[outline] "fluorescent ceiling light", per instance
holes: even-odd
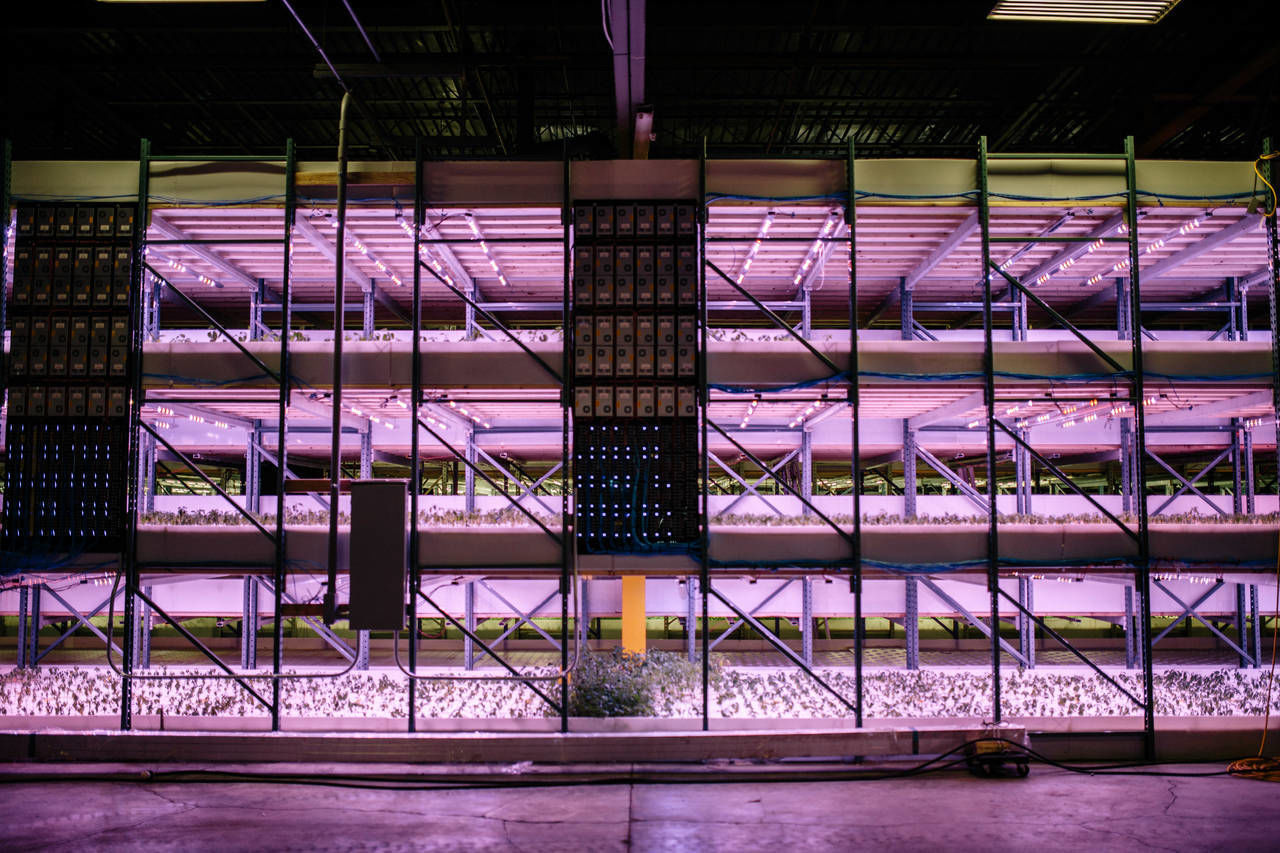
[[[1137,24],[1155,24],[1165,17],[1177,4],[1180,0],[999,0],[987,17],[991,20],[1005,20]]]

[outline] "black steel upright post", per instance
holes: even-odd
[[[1146,481],[1145,403],[1142,323],[1137,204],[1136,167],[1133,136],[1125,137],[1126,200],[1126,223],[1129,239],[1129,310],[1132,357],[1132,389],[1134,409],[1134,496],[1138,522],[1138,552],[1135,569],[1135,582],[1140,594],[1139,635],[1142,645],[1142,659],[1144,686],[1144,754],[1149,760],[1155,757],[1154,697],[1151,622],[1149,515]]]
[[[567,734],[569,725],[569,686],[568,673],[569,659],[568,602],[572,590],[571,561],[576,557],[576,544],[571,527],[568,508],[568,472],[570,465],[570,412],[573,402],[570,396],[571,356],[571,320],[569,296],[571,288],[571,249],[570,242],[572,218],[569,158],[565,151],[562,176],[563,189],[561,223],[564,235],[563,255],[562,330],[562,354],[560,400],[562,415],[561,504],[561,630],[560,634],[561,668],[560,690],[561,706],[561,732]],[[575,608],[574,619],[582,618]]]
[[[124,581],[123,635],[122,639],[121,730],[132,729],[132,673],[135,661],[135,638],[133,628],[137,615],[135,594],[139,585],[137,553],[138,529],[138,482],[141,460],[139,433],[143,392],[142,347],[143,343],[141,294],[144,270],[149,199],[150,141],[145,138],[140,141],[137,210],[132,236],[132,262],[129,303],[132,331],[130,362],[132,390],[129,409],[126,502],[127,531],[120,558]],[[108,643],[113,633],[113,626],[107,625]]]
[[[421,473],[419,411],[421,392],[421,233],[424,225],[423,172],[423,146],[420,138],[415,143],[414,203],[413,222],[413,304],[411,312],[411,427],[410,472],[409,617],[409,672],[415,676],[418,659],[417,620],[420,579],[420,549],[418,532],[419,500]],[[408,685],[408,732],[416,732],[416,678],[410,677]]]
[[[1268,313],[1271,336],[1273,414],[1276,443],[1277,478],[1276,483],[1277,492],[1280,493],[1280,325],[1277,321],[1277,302],[1280,291],[1280,230],[1277,223],[1277,203],[1280,199],[1276,194],[1277,172],[1273,165],[1278,161],[1272,156],[1262,161],[1262,168],[1272,188],[1270,203],[1271,215],[1266,218],[1267,241],[1270,267],[1270,277],[1268,291]],[[1256,664],[1261,666],[1261,623],[1257,613],[1256,602],[1257,594],[1255,585],[1252,595],[1254,603],[1254,647]],[[1263,156],[1274,155],[1273,140],[1269,137],[1263,141]]]
[[[9,261],[7,253],[9,224],[11,220],[11,156],[12,152],[11,141],[6,138],[2,142],[3,173],[0,177],[0,209],[3,213],[3,239],[0,239],[0,337],[8,329],[7,318],[7,275],[9,267]],[[9,364],[7,352],[0,346],[0,401],[7,400],[7,387]],[[21,632],[25,629],[25,612],[26,592],[25,587],[21,587],[22,610],[19,619],[18,667],[22,668],[24,664],[22,636]]]
[[[6,138],[2,143],[3,168],[2,181],[0,185],[0,209],[4,217],[4,239],[0,241],[0,335],[7,329],[7,308],[8,230],[12,216],[11,209],[11,180],[12,150],[11,141]],[[0,351],[0,400],[4,399],[7,392],[8,366],[8,355]]]
[[[998,518],[996,476],[994,357],[990,246],[990,217],[987,138],[983,136],[979,139],[978,197],[982,242],[984,352],[983,362],[987,444],[986,454],[988,508],[989,514],[987,544],[987,579],[990,602],[990,621],[992,681],[992,719],[995,724],[1001,723],[999,588],[999,570]]]
[[[862,612],[863,572],[861,549],[861,502],[859,345],[857,290],[855,145],[851,137],[848,147],[846,171],[847,185],[847,199],[845,210],[850,255],[848,292],[849,304],[848,322],[850,338],[847,402],[850,408],[851,422],[852,570],[852,593],[854,598],[855,664],[855,715],[857,728],[863,725],[864,692],[863,675],[865,636]]]
[[[700,320],[700,350],[698,356],[699,396],[701,431],[701,444],[699,450],[701,460],[700,517],[700,573],[702,653],[702,729],[709,730],[710,657],[709,595],[710,589],[709,507],[710,471],[708,433],[709,405],[709,391],[707,361],[708,327],[709,318],[706,277],[706,228],[708,216],[706,183],[707,141],[703,136],[700,152],[697,221],[699,240],[699,304],[697,309]]]
[[[272,585],[273,609],[272,679],[271,710],[273,731],[280,730],[281,676],[283,660],[283,597],[286,581],[287,550],[285,517],[286,513],[286,487],[288,464],[287,435],[287,416],[291,387],[290,345],[291,323],[291,261],[293,232],[296,216],[296,148],[292,138],[286,141],[285,191],[283,218],[283,257],[282,262],[279,385],[276,460],[276,500],[274,581]],[[257,598],[254,594],[255,616]]]
[[[347,201],[347,175],[346,116],[351,92],[345,92],[341,101],[338,148],[336,216],[335,279],[333,311],[332,384],[331,392],[332,424],[330,455],[330,471],[327,578],[324,600],[324,622],[331,625],[336,618],[337,604],[336,598],[341,480],[342,405],[342,371],[343,339],[345,328],[345,225]]]

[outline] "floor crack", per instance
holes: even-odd
[[[624,846],[629,850],[632,845],[632,831],[634,824],[634,802],[635,784],[628,784],[628,800],[627,823],[626,835],[624,841]]]
[[[1168,815],[1171,809],[1176,803],[1178,798],[1177,793],[1178,780],[1174,779],[1168,779],[1168,791],[1170,798],[1169,802],[1164,807],[1163,814]]]

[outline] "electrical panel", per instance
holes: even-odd
[[[134,207],[130,205],[54,204],[18,207],[12,297],[8,312],[10,347],[2,546],[9,553],[70,553],[122,550],[127,527],[131,380],[136,340],[132,295]]]
[[[695,202],[597,200],[574,202],[572,315],[565,332],[572,337],[573,377],[575,512],[579,553],[648,553],[696,548],[700,540],[699,366],[701,362],[699,249]]]
[[[408,568],[409,534],[406,522],[408,505],[408,482],[404,480],[355,480],[351,485],[349,554],[358,555],[350,564],[349,613],[350,627],[355,630],[404,630],[406,618],[405,595]]]

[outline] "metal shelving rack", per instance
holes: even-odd
[[[286,141],[285,154],[275,162],[284,162],[283,236],[277,240],[254,240],[249,242],[281,246],[283,262],[280,298],[280,365],[275,371],[244,347],[224,326],[147,262],[150,184],[154,162],[260,162],[267,158],[232,155],[221,157],[197,156],[157,156],[152,153],[149,140],[143,139],[140,145],[137,218],[134,233],[134,267],[130,309],[136,321],[133,346],[134,386],[131,403],[131,433],[127,550],[120,556],[123,586],[125,628],[122,647],[121,729],[132,729],[133,671],[138,658],[137,647],[143,633],[138,602],[167,622],[205,657],[270,712],[272,732],[280,729],[282,656],[283,652],[283,608],[287,560],[285,496],[288,471],[287,446],[287,416],[291,385],[289,350],[291,326],[291,248],[296,210],[296,156],[292,139]],[[149,566],[138,559],[138,526],[141,461],[141,436],[148,436],[152,451],[156,441],[255,526],[274,546],[271,589],[273,598],[273,648],[270,698],[264,697],[176,619],[167,614],[140,585],[140,572]],[[146,329],[144,307],[152,298],[157,283],[173,293],[214,328],[278,386],[277,506],[274,532],[268,530],[249,510],[241,507],[220,486],[141,418],[141,410],[146,401],[142,360]],[[220,243],[245,244],[244,239],[179,239],[150,241],[151,245],[215,245]],[[242,568],[268,568],[261,565],[237,563]],[[146,282],[148,298],[142,297]]]
[[[1029,244],[1038,242],[1076,244],[1093,241],[1095,236],[1066,238],[1051,234],[1017,237],[992,235],[988,162],[1003,155],[989,154],[983,144],[977,157],[978,195],[972,220],[982,239],[982,302],[949,302],[949,309],[970,312],[980,307],[983,321],[982,404],[986,411],[985,452],[988,475],[985,498],[988,517],[986,568],[987,590],[991,602],[989,626],[953,601],[966,620],[985,631],[990,641],[993,682],[992,715],[998,722],[1001,714],[1000,674],[1002,653],[1010,653],[1011,648],[999,634],[1001,595],[1015,607],[1018,623],[1020,664],[1033,665],[1034,630],[1038,628],[1070,649],[1071,645],[1036,616],[1030,597],[1030,581],[1023,570],[1033,568],[1000,558],[1000,522],[995,501],[1000,487],[998,442],[1011,441],[1014,447],[1014,476],[1020,512],[1030,505],[1029,473],[1033,460],[1043,469],[1060,475],[1069,487],[1071,480],[1032,448],[1026,432],[1001,422],[996,413],[995,311],[1010,310],[1013,341],[1027,341],[1030,311],[1037,310],[1064,326],[1110,368],[1108,375],[1120,377],[1129,384],[1129,401],[1135,408],[1134,424],[1124,432],[1124,497],[1139,519],[1137,531],[1129,531],[1138,552],[1128,559],[1139,613],[1126,618],[1126,635],[1130,645],[1130,659],[1143,667],[1144,699],[1131,698],[1143,709],[1143,740],[1149,751],[1153,735],[1152,647],[1161,637],[1151,637],[1151,597],[1150,532],[1146,506],[1147,476],[1145,437],[1151,428],[1143,422],[1143,339],[1150,336],[1137,320],[1143,310],[1164,310],[1142,302],[1137,280],[1139,253],[1135,164],[1130,142],[1123,157],[1085,158],[1123,160],[1126,183],[1123,215],[1129,230],[1123,240],[1127,248],[1133,283],[1120,291],[1125,296],[1118,308],[1118,327],[1131,348],[1132,368],[1125,369],[1059,312],[1052,308],[992,260],[992,245],[1002,243]],[[709,690],[710,652],[715,640],[710,635],[710,605],[712,597],[763,637],[783,656],[816,677],[811,668],[812,624],[806,627],[807,644],[799,655],[743,607],[714,587],[717,579],[780,566],[802,572],[809,565],[775,561],[772,565],[716,562],[710,550],[711,437],[713,432],[737,447],[750,462],[775,480],[839,536],[849,549],[848,556],[812,563],[814,570],[849,574],[855,630],[854,647],[855,693],[851,700],[831,690],[861,724],[863,712],[862,672],[865,642],[862,623],[864,566],[903,574],[906,602],[907,641],[908,668],[919,665],[918,588],[921,584],[939,593],[928,571],[889,564],[876,564],[863,559],[862,476],[867,466],[861,456],[860,431],[862,377],[859,361],[860,331],[870,321],[860,322],[858,309],[856,212],[859,194],[855,186],[855,153],[850,146],[844,165],[846,187],[842,207],[847,236],[818,237],[825,246],[847,241],[850,254],[848,273],[848,330],[850,347],[847,364],[842,366],[819,351],[808,338],[811,325],[807,290],[784,305],[755,298],[708,258],[707,245],[716,242],[751,242],[749,237],[710,236],[707,232],[708,219],[707,166],[705,151],[699,163],[699,189],[702,199],[699,238],[704,263],[699,282],[703,307],[701,330],[704,353],[710,325],[709,313],[718,308],[708,297],[708,278],[723,279],[825,366],[828,387],[844,389],[844,403],[851,411],[850,460],[852,522],[847,529],[835,523],[812,503],[812,453],[805,450],[807,433],[800,429],[800,455],[807,482],[798,489],[779,476],[780,466],[771,466],[710,419],[709,410],[713,394],[727,399],[733,392],[709,385],[706,359],[700,364],[703,460],[700,520],[703,542],[695,562],[702,605],[700,617],[703,688],[703,726],[709,725]],[[415,427],[411,432],[411,510],[410,613],[414,630],[409,646],[409,671],[417,677],[419,651],[416,632],[422,599],[465,636],[469,647],[479,646],[506,668],[513,681],[523,681],[542,696],[560,717],[562,730],[568,730],[567,683],[560,679],[558,701],[503,660],[476,634],[473,618],[461,622],[421,591],[424,577],[458,570],[426,560],[420,550],[418,513],[422,488],[422,429],[466,467],[471,485],[477,476],[497,486],[476,460],[474,434],[468,434],[467,447],[459,451],[421,420],[421,407],[431,402],[424,398],[421,336],[423,321],[422,269],[466,304],[468,332],[475,331],[480,317],[497,333],[514,342],[563,388],[562,377],[568,376],[571,341],[566,340],[559,371],[531,350],[494,315],[500,310],[521,310],[485,302],[478,293],[452,284],[422,259],[425,248],[477,241],[435,235],[426,219],[425,164],[420,146],[415,160],[413,244],[414,274],[412,315],[407,323],[412,333],[412,393]],[[271,712],[273,727],[278,728],[282,641],[282,612],[288,556],[285,546],[284,504],[287,469],[287,411],[292,377],[289,369],[291,318],[289,258],[297,200],[294,182],[295,166],[291,144],[284,159],[287,165],[283,240],[269,241],[284,248],[284,267],[281,301],[281,363],[277,373],[258,360],[259,367],[279,383],[279,402],[277,488],[278,500],[275,536],[259,525],[259,529],[273,541],[275,558],[272,564],[275,623],[271,698],[263,697],[250,685],[251,675],[237,681]],[[137,560],[137,516],[148,495],[147,477],[138,470],[140,459],[149,459],[147,445],[160,444],[182,461],[225,499],[230,497],[143,421],[140,415],[146,396],[139,370],[131,414],[135,430],[135,443],[129,552],[122,557],[126,593],[125,602],[126,631],[123,650],[125,678],[121,711],[122,727],[128,728],[133,668],[145,664],[145,633],[140,614],[149,608],[170,623],[216,664],[221,666],[212,652],[160,609],[141,582],[141,574],[149,566]],[[134,344],[134,359],[141,358],[143,339],[155,329],[156,291],[142,287],[147,275],[152,275],[250,358],[255,358],[201,307],[145,264],[148,187],[153,163],[187,159],[214,160],[218,158],[161,158],[153,156],[144,140],[140,160],[139,227],[135,232],[135,310],[141,318]],[[561,530],[559,534],[534,519],[552,539],[562,545],[560,561],[534,567],[559,575],[560,621],[559,645],[561,670],[569,668],[569,602],[574,574],[573,540],[574,526],[571,508],[572,479],[569,470],[569,403],[561,392]],[[569,280],[571,239],[570,162],[563,165],[562,236],[551,238],[517,237],[509,241],[528,243],[545,242],[563,245],[565,281]],[[1277,242],[1274,217],[1266,224],[1270,257],[1269,294],[1273,373],[1280,368],[1280,343],[1276,335]],[[921,337],[922,327],[914,319],[911,291],[900,290],[902,331],[904,337]],[[904,420],[904,479],[912,484],[905,494],[915,497],[914,433]],[[1241,297],[1232,297],[1227,328],[1229,336],[1247,328]],[[1233,459],[1239,479],[1242,459],[1249,453],[1246,429],[1241,437],[1233,431]],[[779,317],[773,307],[803,312],[799,332]],[[470,568],[464,573],[477,576],[516,567],[508,564]],[[408,700],[410,731],[416,727],[414,680],[410,681]],[[1019,590],[1016,598],[998,586],[1003,575],[1006,580],[1016,574]],[[190,246],[201,241],[176,239],[152,241],[152,245]],[[692,636],[695,613],[691,575],[687,578],[691,594],[688,632]],[[813,243],[814,237],[779,237],[772,235],[762,239]],[[1280,386],[1272,382],[1273,409],[1280,415]],[[995,284],[1006,278],[1008,298],[997,296]],[[336,451],[341,440],[341,429],[331,432],[331,450]],[[1252,476],[1236,490],[1238,503],[1242,488],[1252,495]],[[262,301],[259,297],[255,318],[261,333]],[[370,299],[366,299],[366,328],[371,325]],[[1182,614],[1198,617],[1195,601]],[[1219,310],[1223,305],[1199,305],[1196,310]],[[1255,637],[1251,654],[1256,661],[1260,645]],[[563,309],[567,317],[569,296],[565,292]],[[1255,587],[1251,594],[1255,615],[1257,595]],[[905,503],[909,512],[914,512],[913,500]],[[507,500],[522,511],[520,500]],[[958,243],[949,239],[943,244],[954,248]],[[198,390],[188,398],[198,404]],[[805,601],[811,600],[805,578]],[[30,605],[38,609],[38,592]],[[341,394],[341,375],[334,390]],[[236,677],[224,666],[225,677]],[[232,161],[258,158],[229,157]],[[1254,617],[1255,636],[1259,623]],[[268,568],[255,564],[246,568]],[[244,242],[233,238],[224,242]],[[1082,155],[1067,155],[1078,160]]]
[[[563,247],[564,280],[563,311],[565,339],[559,371],[538,356],[472,294],[465,293],[423,259],[423,247],[482,242],[478,239],[424,238],[426,226],[425,167],[421,139],[415,149],[413,249],[412,368],[411,402],[412,418],[410,508],[410,529],[408,730],[416,731],[416,689],[418,676],[418,640],[419,598],[464,636],[470,649],[477,646],[509,673],[510,680],[523,683],[551,707],[560,718],[562,731],[568,732],[569,711],[568,672],[569,631],[568,622],[575,549],[575,527],[570,509],[570,408],[566,380],[570,370],[571,344],[569,317],[569,292],[571,247],[570,162],[564,160],[561,214],[562,238],[519,238],[518,243],[558,243]],[[478,315],[518,347],[552,377],[558,388],[562,422],[561,473],[561,530],[559,535],[502,490],[510,505],[524,514],[558,545],[561,557],[557,565],[544,568],[559,568],[560,632],[558,641],[562,675],[558,680],[558,701],[536,685],[540,678],[524,676],[497,651],[475,634],[474,625],[459,621],[421,589],[424,575],[450,567],[423,563],[420,551],[418,506],[421,487],[421,430],[428,434],[468,469],[468,496],[473,496],[474,477],[479,476],[498,491],[497,485],[477,463],[474,451],[474,432],[468,429],[466,450],[459,451],[420,417],[423,400],[421,360],[421,288],[424,269],[439,284],[465,303],[468,334],[476,327]],[[507,397],[504,402],[520,402]]]
[[[808,289],[802,289],[802,317],[799,331],[779,316],[770,306],[753,295],[731,276],[708,259],[704,262],[701,280],[703,306],[711,305],[707,290],[707,269],[748,301],[775,326],[796,340],[831,373],[821,384],[845,389],[845,401],[850,411],[851,453],[850,458],[852,529],[847,531],[813,504],[810,477],[800,491],[779,476],[777,471],[740,443],[728,431],[711,420],[707,409],[712,388],[706,381],[705,365],[703,372],[703,530],[709,532],[709,514],[706,508],[710,490],[710,463],[712,456],[708,439],[708,426],[794,497],[798,498],[806,514],[815,515],[850,547],[847,559],[808,563],[822,569],[847,572],[853,597],[855,694],[851,701],[812,668],[812,619],[807,619],[804,648],[798,654],[756,618],[714,587],[714,576],[732,570],[735,564],[713,561],[708,540],[704,538],[701,561],[700,590],[702,594],[702,725],[709,729],[709,704],[710,638],[709,598],[713,596],[765,640],[788,661],[802,670],[854,716],[858,727],[863,723],[863,671],[865,644],[862,610],[863,564],[861,541],[860,379],[858,353],[859,333],[857,287],[855,145],[850,141],[843,163],[845,178],[843,221],[849,230],[846,236],[788,238],[758,234],[755,243],[793,239],[822,246],[822,251],[837,243],[848,241],[850,255],[848,271],[848,311],[849,359],[844,369],[808,341],[811,323]],[[711,200],[706,193],[706,152],[704,143],[700,166],[704,260],[708,238],[705,234],[705,213]],[[812,461],[802,424],[802,469],[811,473]],[[802,599],[811,606],[809,578],[802,579]],[[796,564],[785,562],[772,564],[752,563],[750,568],[776,568]],[[705,352],[709,319],[704,307],[702,327]],[[723,242],[751,242],[751,238],[726,237]]]
[[[983,397],[986,410],[986,452],[988,515],[988,543],[987,582],[990,602],[993,708],[993,722],[1001,723],[1001,644],[999,640],[1000,596],[1010,599],[1022,618],[1029,619],[1063,645],[1114,687],[1136,701],[1133,696],[1017,599],[1000,590],[999,511],[997,505],[997,430],[1012,442],[1024,464],[1015,465],[1019,485],[1024,479],[1025,453],[1089,503],[1134,540],[1138,552],[1131,560],[1142,609],[1140,640],[1142,652],[1144,694],[1139,704],[1144,714],[1144,749],[1148,756],[1154,755],[1154,705],[1150,626],[1150,539],[1143,463],[1137,465],[1139,480],[1137,507],[1138,527],[1136,532],[1076,485],[1070,476],[1028,444],[1025,435],[1003,423],[997,415],[993,329],[993,276],[1003,277],[1017,306],[1015,325],[1026,328],[1028,300],[1093,351],[1112,377],[1123,377],[1131,383],[1127,403],[1134,408],[1134,452],[1139,461],[1145,459],[1143,340],[1136,323],[1130,336],[1132,360],[1127,370],[1067,319],[1037,296],[1034,292],[992,260],[991,245],[997,242],[1027,245],[1038,242],[1078,244],[1099,241],[1124,241],[1129,253],[1129,304],[1135,318],[1141,310],[1136,176],[1133,138],[1127,136],[1123,155],[1058,154],[1055,159],[1103,161],[1123,160],[1125,177],[1124,212],[1127,237],[1059,237],[1051,235],[1019,237],[992,237],[990,215],[989,161],[995,159],[1030,159],[1033,155],[990,153],[984,136],[979,143],[978,162],[979,216],[982,241],[983,295],[984,383]]]

